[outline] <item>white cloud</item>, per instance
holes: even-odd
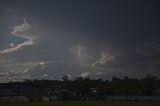
[[[87,52],[89,52],[88,47],[79,45],[80,46],[75,46],[70,49],[71,52],[74,57],[75,60],[78,60],[79,64],[80,62],[81,67],[86,67],[88,63],[89,64],[91,60],[92,62],[93,56],[92,55]]]
[[[35,32],[30,24],[24,19],[22,24],[9,27],[13,30],[9,33],[13,36],[21,38],[25,40],[24,42],[17,44],[15,44],[12,42],[8,44],[9,46],[10,47],[2,50],[0,50],[0,68],[4,69],[2,70],[0,70],[0,76],[1,82],[9,81],[10,80],[14,81],[17,80],[21,80],[25,79],[32,78],[32,74],[37,72],[34,72],[38,70],[43,70],[47,67],[48,63],[48,61],[19,61],[14,57],[7,57],[9,56],[4,54],[10,54],[18,51],[25,48],[26,47],[33,45],[37,42],[37,36],[35,36]]]
[[[33,45],[35,43],[32,41],[26,41],[22,43],[17,45],[17,46],[9,48],[2,50],[0,50],[0,54],[3,54],[15,52],[21,49],[26,46]]]
[[[20,63],[15,61],[15,63],[11,63],[11,61],[9,64],[5,64],[4,67],[23,67],[29,69],[37,67],[41,67],[42,68],[46,66],[49,62],[45,61],[35,62],[28,62]]]
[[[7,75],[9,73],[7,72],[2,72],[1,74],[0,72],[0,77],[3,77]]]
[[[23,80],[24,79],[28,77],[28,75],[22,72],[11,70],[9,71],[4,73],[0,73],[0,76],[1,82],[7,82],[12,80],[13,81]]]
[[[80,76],[84,78],[88,77],[90,73],[91,72],[83,72],[83,74],[82,72]]]
[[[86,67],[93,68],[97,68],[95,67],[99,65],[102,66],[106,64],[106,63],[114,59],[116,57],[112,55],[111,54],[111,53],[104,51],[100,51],[92,50],[85,46],[75,46],[70,49],[72,54],[73,54],[75,59],[79,60],[79,61],[81,65],[81,66]]]
[[[11,48],[15,47],[15,44],[13,43],[8,44],[11,46],[9,47],[13,47]]]
[[[20,25],[16,25],[10,28],[14,30],[10,33],[10,34],[14,36],[22,38],[26,40],[25,42],[24,40],[24,42],[17,45],[16,46],[12,43],[10,43],[11,48],[10,46],[10,48],[3,49],[5,50],[0,50],[0,54],[5,54],[15,52],[27,46],[29,46],[35,44],[34,40],[35,40],[36,37],[32,35],[31,34],[31,29],[32,29],[30,24],[25,20],[27,19],[23,19],[23,23]]]
[[[75,46],[71,48],[71,52],[77,57],[78,57],[81,62],[84,58],[88,57],[87,54],[87,49],[89,49],[85,46]]]
[[[0,63],[0,67],[3,67],[3,69],[4,70],[0,71],[0,76],[1,82],[6,82],[10,80],[16,81],[25,79],[32,78],[32,74],[35,70],[36,68],[36,72],[38,70],[42,70],[47,66],[49,62],[47,61],[43,61],[27,62],[20,62],[16,60],[2,60],[4,61],[0,61],[1,65]]]
[[[86,46],[83,46],[79,45],[77,46],[73,46],[70,50],[71,54],[72,54],[74,59],[73,59],[76,63],[80,65],[80,71],[83,71],[80,74],[81,77],[88,77],[88,75],[92,75],[94,74],[99,76],[104,74],[104,68],[106,65],[108,63],[114,59],[115,59],[115,56],[109,52],[107,51],[98,50],[95,48],[90,48]]]
[[[23,35],[25,31],[26,32],[30,30],[31,29],[31,25],[25,20],[27,19],[23,19],[23,24],[20,25],[16,25],[10,28],[14,29],[13,30],[10,34],[17,36],[22,37],[26,39],[30,39],[26,37],[28,36]],[[21,34],[22,34],[22,35],[21,35]]]
[[[69,74],[67,74],[68,78],[71,79],[72,79],[72,76]]]
[[[96,75],[103,75],[105,73],[103,72],[97,72]]]
[[[44,77],[48,77],[48,74],[43,74]]]
[[[116,57],[114,56],[113,56],[109,53],[101,52],[100,57],[101,58],[89,66],[93,68],[94,67],[96,67],[96,65],[103,65],[112,60]]]

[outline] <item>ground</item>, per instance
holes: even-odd
[[[62,102],[60,101],[58,102],[45,102],[29,103],[0,103],[0,106],[160,106],[160,102],[115,102],[99,101],[66,101]]]

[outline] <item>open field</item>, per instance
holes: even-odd
[[[160,106],[160,102],[114,102],[98,101],[62,101],[64,102],[58,101],[60,102],[45,102],[29,103],[0,103],[0,106]]]

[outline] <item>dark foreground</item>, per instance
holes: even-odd
[[[67,101],[61,102],[62,101],[58,102],[39,102],[35,103],[37,102],[33,103],[35,102],[29,103],[0,103],[0,106],[160,106],[160,102],[123,102],[125,101],[121,102],[114,102],[98,101]]]

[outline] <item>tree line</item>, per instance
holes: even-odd
[[[44,80],[40,80],[34,79],[36,80],[25,80],[22,82],[11,82],[14,83],[19,83],[30,84],[34,85],[41,86],[47,89],[53,90],[53,91],[57,89],[63,89],[72,92],[80,93],[82,95],[89,95],[94,92],[91,90],[93,89],[97,91],[93,93],[95,93],[101,95],[128,95],[132,96],[136,95],[139,96],[143,95],[150,96],[159,96],[160,94],[160,80],[158,77],[151,75],[147,75],[146,77],[139,79],[135,78],[131,78],[126,76],[122,78],[114,77],[110,80],[98,79],[92,79],[88,77],[86,78],[79,77],[73,80],[70,80],[67,75],[63,77],[63,80],[48,80],[42,79]]]

